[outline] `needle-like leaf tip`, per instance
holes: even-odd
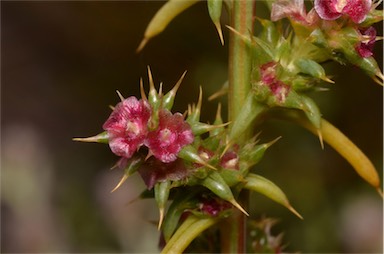
[[[287,208],[294,214],[298,217],[303,220],[303,218],[290,204]]]
[[[143,38],[138,47],[136,50],[136,53],[138,53],[144,48],[148,41],[148,38]]]
[[[128,179],[129,175],[125,174],[124,174],[120,181],[116,186],[111,192],[112,193],[116,190]]]
[[[159,229],[160,231],[161,227],[164,217],[164,208],[160,208],[159,211],[160,215],[159,216],[158,231]]]
[[[249,215],[241,206],[237,201],[233,199],[234,200],[229,200],[229,202],[242,212],[246,215],[249,216]]]
[[[383,193],[383,192],[379,186],[378,188],[376,188],[377,191],[382,198],[384,198]]]

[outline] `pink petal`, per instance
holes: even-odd
[[[147,124],[151,114],[151,109],[149,105],[146,101],[138,100],[134,97],[130,97],[117,104],[110,116],[104,124],[103,127],[108,133],[109,137],[109,145],[113,153],[126,158],[130,158],[133,154],[144,142],[144,140],[148,131]]]
[[[369,12],[371,7],[372,1],[370,0],[348,0],[347,3],[343,9],[342,12],[348,15],[349,15],[353,22],[358,23],[359,23],[363,22],[366,16]]]
[[[272,4],[271,15],[271,19],[272,21],[276,21],[286,17],[291,17],[293,13],[301,16],[305,16],[305,8],[303,0],[277,0]]]
[[[361,31],[362,35],[364,36],[368,36],[369,38],[370,39],[360,42],[356,47],[356,49],[360,56],[364,58],[366,58],[372,56],[373,54],[374,45],[376,40],[376,29],[373,27],[369,27],[368,29],[364,30]]]
[[[164,163],[168,163],[173,161],[177,159],[177,155],[184,146],[189,144],[193,142],[194,138],[192,131],[188,123],[184,122],[184,118],[179,112],[173,115],[167,110],[161,110],[159,113],[159,125],[157,129],[149,133],[145,142],[146,145],[150,150],[153,155]]]
[[[316,11],[320,17],[321,18],[325,20],[334,20],[340,17],[342,14],[341,12],[337,11],[336,6],[336,5],[338,1],[336,0],[315,0],[314,5]]]
[[[126,158],[131,158],[135,151],[136,151],[139,144],[138,140],[130,140],[124,137],[117,137],[115,138],[114,138],[109,141],[109,145],[112,152],[118,156],[120,156]]]

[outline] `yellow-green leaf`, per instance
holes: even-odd
[[[200,0],[170,0],[161,7],[152,19],[148,25],[144,34],[144,37],[137,49],[137,52],[141,51],[150,39],[162,32],[175,17],[199,1]]]

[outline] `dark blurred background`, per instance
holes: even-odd
[[[210,102],[205,99],[220,88],[227,76],[227,48],[220,45],[214,26],[209,19],[205,2],[198,3],[173,21],[163,33],[152,40],[140,54],[135,53],[149,20],[164,2],[132,1],[66,1],[1,1],[1,233],[1,252],[157,252],[158,232],[153,222],[159,217],[154,201],[147,200],[130,203],[145,188],[139,176],[133,176],[117,192],[110,193],[122,175],[122,171],[110,169],[117,160],[106,145],[73,142],[71,138],[91,136],[102,131],[101,126],[110,114],[109,105],[115,105],[119,100],[114,90],[119,90],[124,96],[139,95],[139,78],[143,77],[147,86],[146,67],[150,64],[156,84],[164,81],[164,90],[171,89],[185,69],[189,71],[176,98],[175,111],[184,112],[188,104],[197,101],[199,85],[204,89],[203,120],[213,121],[218,101],[226,106],[224,98]],[[252,196],[252,219],[265,215],[281,219],[272,232],[285,232],[284,240],[288,252],[343,252],[378,253],[383,251],[383,202],[373,188],[360,179],[347,162],[328,146],[321,150],[317,137],[292,124],[270,121],[261,127],[261,140],[266,142],[281,135],[282,139],[267,152],[257,171],[279,185],[286,193],[292,204],[304,217],[304,221],[299,220],[284,208],[257,194]],[[330,91],[311,95],[318,102],[324,116],[352,139],[367,155],[377,168],[382,179],[383,157],[383,89],[354,67],[331,64],[326,67],[336,82]],[[377,62],[382,63],[382,42],[376,45]],[[260,6],[260,15],[267,15]]]

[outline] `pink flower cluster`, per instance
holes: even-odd
[[[307,13],[304,4],[304,0],[278,0],[273,3],[271,13],[271,20],[276,21],[283,18],[288,18],[292,21],[300,24],[304,26],[313,28],[322,27],[321,20],[330,21],[335,20],[341,17],[346,17],[352,21],[352,25],[361,33],[362,40],[359,43],[355,45],[356,50],[360,56],[364,58],[372,56],[373,47],[376,40],[376,31],[373,27],[361,29],[359,26],[366,18],[370,11],[372,11],[377,4],[373,4],[371,0],[314,0],[314,8]],[[332,29],[332,25],[328,24],[323,27],[327,30]]]
[[[263,84],[268,86],[268,87],[272,93],[280,103],[284,103],[284,102],[290,91],[290,86],[277,79],[276,75],[276,71],[277,63],[273,61],[272,61],[265,64],[264,64],[260,67],[261,79],[261,80]]]
[[[177,160],[177,155],[184,146],[193,142],[194,138],[191,128],[188,123],[184,122],[183,116],[179,113],[173,114],[165,109],[160,109],[158,113],[159,119],[158,127],[154,131],[149,131],[148,126],[152,113],[152,109],[149,103],[145,100],[138,100],[132,96],[117,104],[110,116],[104,124],[103,129],[107,131],[109,138],[109,145],[113,153],[124,158],[129,159],[143,145],[147,146],[151,154],[164,163],[168,163]]]

